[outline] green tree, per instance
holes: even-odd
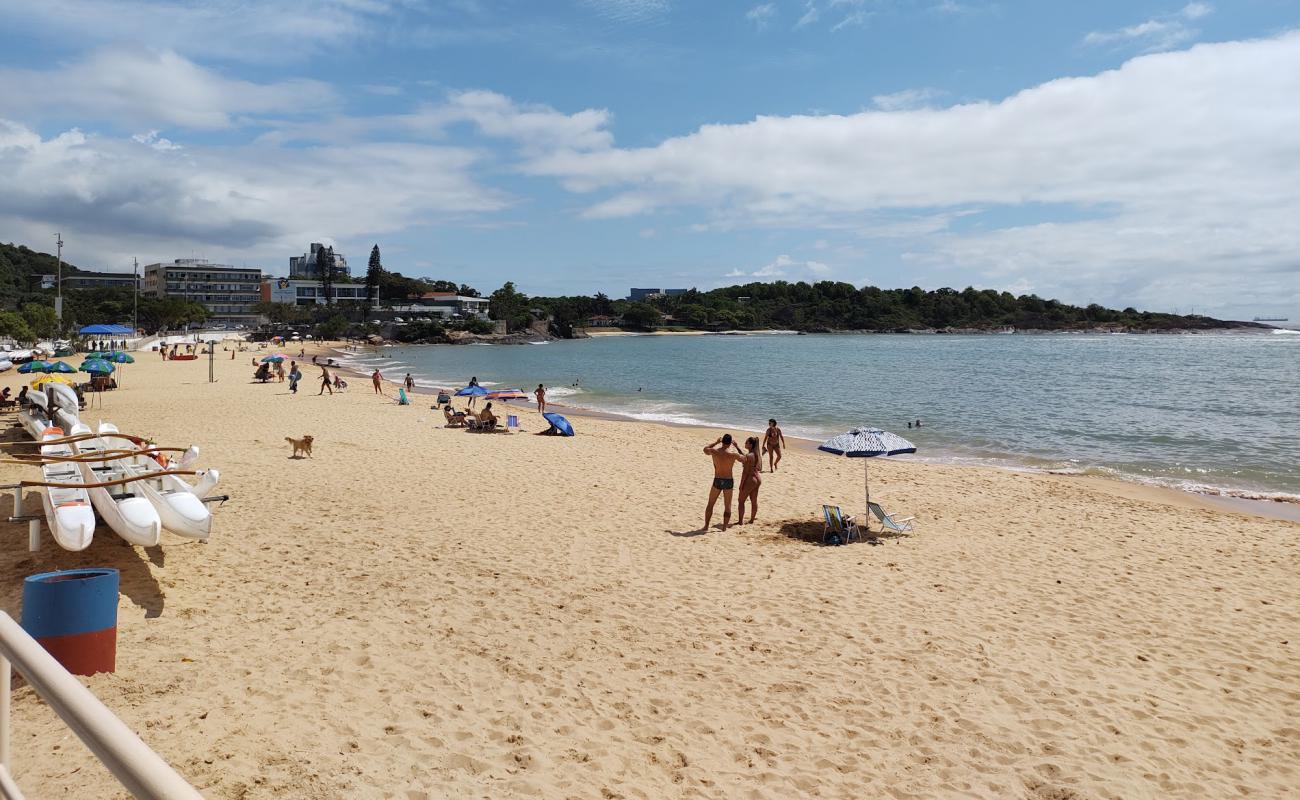
[[[459,295],[467,297],[481,297],[480,292],[471,286],[462,283],[456,291]]]
[[[36,337],[24,316],[15,312],[0,312],[0,336],[10,337],[19,342],[34,342]]]
[[[58,327],[58,319],[52,307],[36,303],[25,303],[19,311],[34,335],[39,338],[47,338],[56,334]]]
[[[660,323],[661,312],[653,306],[643,302],[634,302],[627,305],[623,312],[622,319],[625,324],[638,329],[649,330],[654,328]]]
[[[317,337],[326,340],[335,340],[341,338],[348,328],[349,324],[346,318],[340,314],[335,314],[323,322],[316,326],[316,331]]]
[[[332,306],[334,297],[335,269],[335,259],[332,246],[319,249],[317,256],[317,263],[319,278],[321,282],[326,306]]]
[[[506,321],[508,330],[518,330],[528,327],[531,321],[531,316],[528,309],[529,300],[527,296],[517,291],[513,282],[508,281],[500,288],[492,293],[489,299],[489,315],[491,319]]]
[[[371,252],[365,282],[365,294],[367,307],[371,306],[378,295],[380,280],[383,270],[379,247],[375,243]]]

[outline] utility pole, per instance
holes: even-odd
[[[133,325],[132,338],[138,337],[138,294],[139,286],[138,263],[138,258],[133,258],[133,274],[134,278],[133,289]]]
[[[61,338],[63,331],[63,304],[61,286],[61,271],[62,265],[61,250],[64,243],[60,232],[56,234],[57,258],[57,290],[55,308],[58,325],[58,334]]]

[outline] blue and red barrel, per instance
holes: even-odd
[[[29,576],[24,581],[21,626],[71,673],[78,675],[115,671],[119,571],[111,568],[86,568],[45,573]]]

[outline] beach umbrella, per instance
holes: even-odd
[[[31,382],[30,387],[38,389],[48,383],[59,383],[70,386],[75,385],[75,381],[63,375],[44,375]]]
[[[280,363],[285,360],[285,356],[281,354],[275,353],[264,357],[260,360],[264,363]]]
[[[17,372],[23,374],[27,374],[35,372],[42,373],[48,372],[50,367],[50,363],[39,359],[34,360],[23,364],[17,368]]]
[[[898,435],[876,428],[862,427],[856,428],[827,440],[817,448],[821,451],[853,458],[867,458],[916,452],[916,445]],[[869,484],[869,473],[867,469],[867,462],[864,461],[864,483],[868,513],[870,501]]]
[[[485,396],[490,393],[481,386],[475,385],[467,386],[455,392],[455,396],[470,397],[478,397]]]
[[[542,414],[546,420],[558,429],[563,435],[573,437],[575,434],[572,426],[564,416],[557,413],[550,412],[546,412]]]
[[[114,363],[124,364],[134,363],[134,358],[125,352],[115,351],[107,355],[108,356],[104,359]]]
[[[106,375],[112,373],[115,368],[111,363],[102,359],[88,359],[81,364],[79,370],[90,373],[94,375]]]
[[[529,399],[527,395],[519,389],[506,389],[504,390],[498,390],[489,392],[485,395],[486,399],[495,400]]]
[[[62,361],[50,363],[47,370],[50,373],[74,373],[77,371],[72,366]]]

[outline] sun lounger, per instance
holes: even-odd
[[[855,521],[855,517],[844,515],[839,506],[823,505],[824,522],[823,537],[823,544],[825,544],[829,536],[833,533],[839,536],[842,542],[847,543],[855,534],[861,540],[862,534]]]
[[[915,517],[909,517],[899,518],[886,513],[880,505],[873,502],[868,502],[869,512],[879,520],[884,530],[895,533],[904,533],[914,531],[914,523]]]

